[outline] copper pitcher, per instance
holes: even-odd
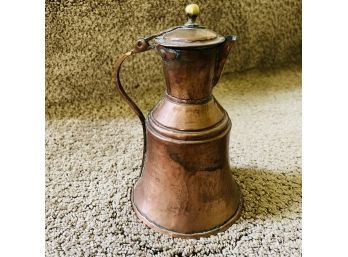
[[[185,11],[188,18],[187,23],[138,40],[132,50],[120,56],[116,63],[115,72],[115,83],[119,92],[138,116],[142,124],[144,133],[144,145],[143,160],[140,177],[132,191],[131,198],[133,208],[136,214],[145,224],[159,232],[168,234],[175,237],[194,238],[210,235],[226,229],[238,219],[241,210],[242,200],[240,189],[232,177],[229,164],[229,134],[231,127],[230,117],[217,101],[212,94],[212,90],[219,80],[223,67],[236,38],[235,36],[222,36],[196,23],[196,18],[199,13],[199,8],[195,3],[186,7]],[[166,85],[165,95],[149,114],[146,119],[138,107],[125,92],[120,82],[119,75],[122,63],[128,56],[156,48],[162,59]]]

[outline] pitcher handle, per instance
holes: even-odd
[[[181,27],[183,26],[176,26],[152,35],[139,39],[132,50],[125,53],[120,56],[117,60],[115,64],[113,77],[116,88],[120,94],[127,103],[135,113],[138,117],[141,122],[143,131],[143,156],[142,160],[140,177],[143,169],[146,150],[146,131],[145,118],[142,112],[132,99],[128,96],[123,87],[120,81],[120,73],[121,67],[126,58],[134,54],[147,51],[152,49],[156,47],[156,44],[149,44],[153,39],[166,33]]]
[[[113,77],[116,88],[122,97],[127,103],[130,107],[135,113],[138,117],[141,123],[143,132],[143,155],[140,174],[141,175],[143,169],[146,150],[146,133],[145,118],[142,112],[132,99],[128,96],[123,87],[120,80],[120,73],[121,67],[124,61],[130,56],[134,54],[146,51],[154,48],[154,46],[150,46],[148,42],[144,39],[139,39],[141,40],[138,40],[134,48],[134,49],[123,54],[118,58],[115,64]]]

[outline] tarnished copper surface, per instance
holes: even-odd
[[[170,47],[174,47],[181,48],[189,46],[192,47],[199,47],[216,45],[225,41],[224,37],[216,33],[201,26],[197,26],[185,27],[180,27],[174,30],[156,38],[155,42],[163,46]]]
[[[120,57],[116,65],[115,82],[118,90],[139,117],[142,122],[144,133],[144,155],[141,175],[132,192],[132,204],[137,216],[149,226],[157,231],[177,237],[194,238],[210,235],[226,229],[239,217],[242,204],[242,198],[240,190],[232,176],[229,164],[229,135],[231,128],[231,121],[226,112],[212,95],[212,90],[219,79],[225,62],[235,40],[233,36],[225,37],[223,42],[211,46],[197,47],[193,43],[191,47],[179,48],[160,45],[152,45],[148,42],[155,37],[151,36],[139,40],[134,49]],[[146,51],[155,47],[162,58],[166,85],[166,94],[145,119],[140,110],[124,91],[119,79],[120,66],[126,58],[135,53]],[[188,8],[189,24],[194,24],[195,18],[199,11],[197,6],[193,5]]]
[[[190,131],[206,129],[215,125],[223,119],[224,115],[224,110],[219,106],[214,98],[210,98],[207,103],[196,104],[192,104],[188,103],[184,104],[171,100],[168,96],[163,98],[153,111],[151,113],[153,120],[157,121],[160,124],[167,127],[179,130]]]
[[[163,35],[163,39],[173,41],[184,41],[189,42],[202,41],[211,40],[217,38],[218,36],[216,33],[210,30],[197,27],[199,28],[182,28],[174,30]]]

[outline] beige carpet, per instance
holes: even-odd
[[[140,222],[132,210],[130,202],[130,191],[138,176],[141,162],[142,146],[141,126],[128,107],[117,97],[102,101],[93,100],[70,104],[56,104],[47,109],[46,136],[46,256],[225,256],[301,256],[301,69],[298,65],[264,71],[250,71],[245,73],[225,75],[214,91],[214,95],[228,112],[233,122],[230,144],[230,158],[234,176],[242,188],[245,204],[241,219],[225,232],[212,237],[196,240],[175,239],[153,232]],[[158,87],[147,87],[143,94],[136,97],[142,107],[148,111],[158,100],[162,92],[158,92]]]
[[[250,0],[228,0],[222,1],[208,0],[200,1],[177,0],[173,1],[155,0],[149,1],[127,0],[118,1],[112,0],[85,0],[81,1],[73,0],[66,1],[46,0],[45,44],[46,70],[46,103],[50,104],[83,99],[101,99],[112,96],[114,92],[109,86],[112,65],[116,56],[131,49],[137,38],[147,35],[153,34],[168,28],[184,24],[186,20],[184,9],[188,3],[197,3],[200,7],[201,13],[197,21],[223,35],[234,34],[238,35],[238,43],[225,66],[225,72],[243,71],[250,68],[274,66],[289,61],[301,61],[301,44],[302,34],[301,23],[302,15],[301,11],[302,5],[302,0],[264,0],[260,1]],[[161,69],[152,67],[160,67],[160,58],[155,51],[149,51],[127,61],[124,77],[129,83],[130,87],[138,84],[149,85],[162,78]],[[134,72],[140,76],[133,76]]]

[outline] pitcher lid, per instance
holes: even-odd
[[[185,25],[176,27],[168,30],[164,33],[153,39],[157,44],[168,47],[182,47],[180,48],[189,47],[199,47],[210,46],[214,45],[219,44],[225,41],[225,37],[224,37],[213,31],[205,28],[205,27],[196,23],[195,21],[200,12],[198,4],[191,4],[186,6],[185,10],[188,20]]]

